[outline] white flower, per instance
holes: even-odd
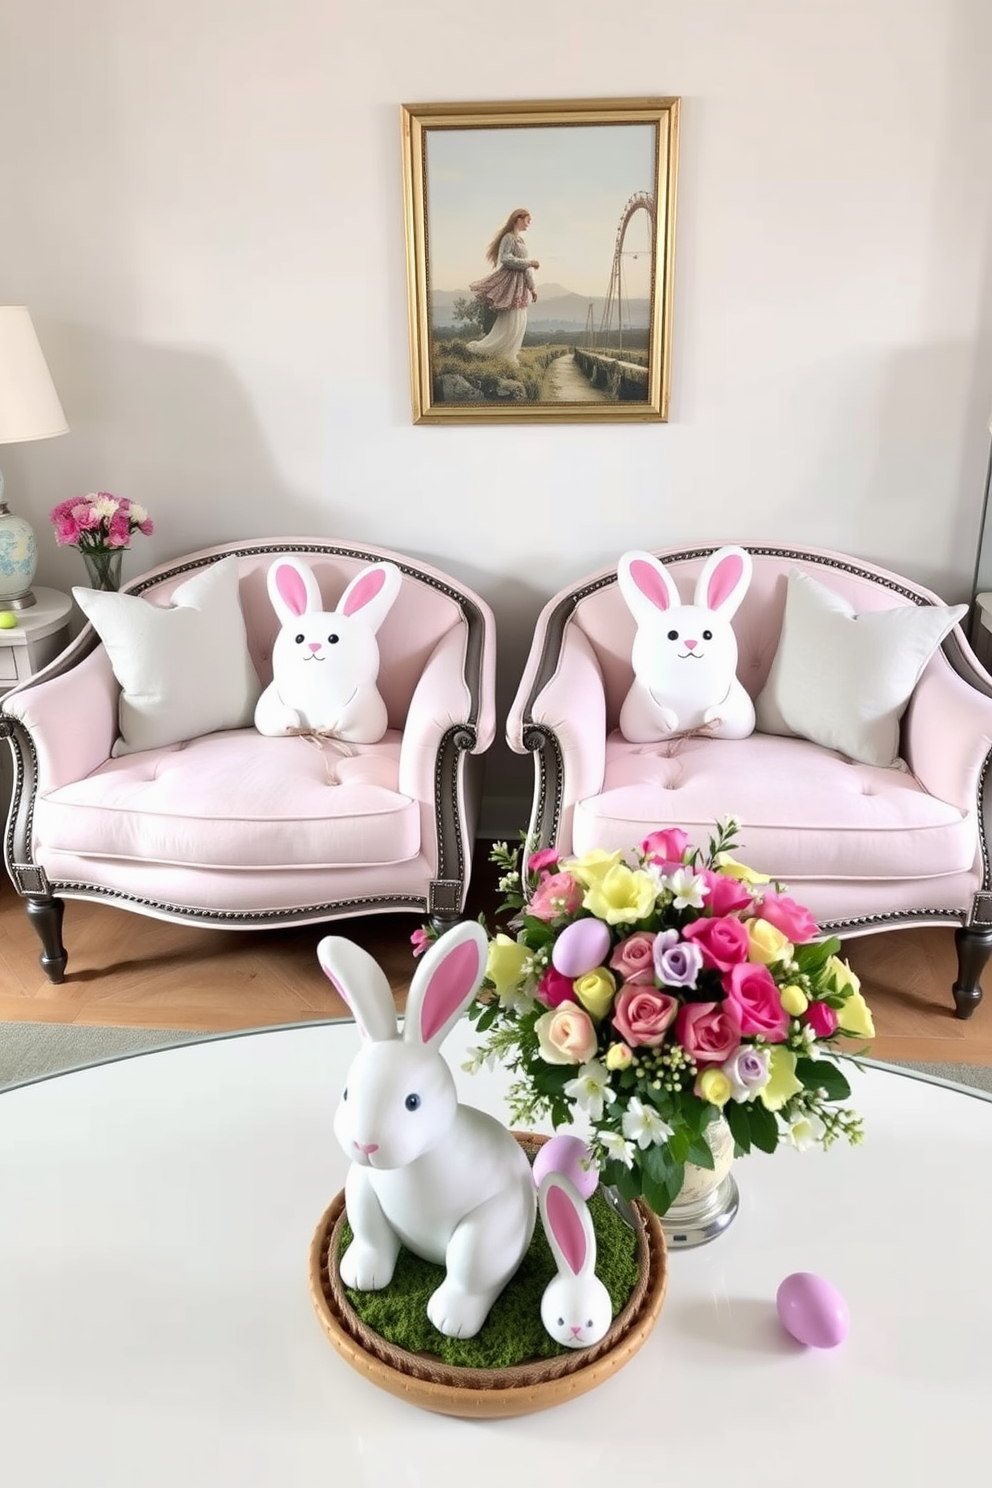
[[[683,866],[665,878],[666,887],[673,893],[673,908],[678,909],[689,908],[702,909],[708,888],[704,880],[689,867]]]
[[[129,514],[131,521],[139,525],[147,520],[149,515],[147,509],[142,505],[133,501],[130,506],[130,510]]]
[[[790,1143],[800,1151],[804,1151],[821,1142],[826,1130],[825,1124],[820,1117],[812,1113],[802,1113],[791,1120],[782,1123],[784,1130],[783,1134]]]
[[[645,1103],[635,1096],[631,1098],[622,1119],[622,1129],[625,1136],[635,1142],[642,1150],[653,1144],[660,1144],[672,1136],[673,1128],[661,1118],[653,1106]]]
[[[633,1164],[633,1144],[618,1133],[611,1131],[603,1131],[598,1134],[600,1143],[606,1154],[609,1158],[619,1161],[629,1169]]]
[[[94,497],[93,502],[93,510],[96,516],[108,519],[113,517],[119,507],[119,501],[110,495]]]
[[[466,1052],[470,1057],[460,1065],[462,1070],[469,1074],[475,1074],[482,1068],[485,1061],[485,1056],[483,1050],[477,1047],[469,1047]]]
[[[499,994],[498,998],[500,1006],[514,1016],[518,1016],[531,1010],[534,1006],[536,1000],[532,992],[523,984]]]
[[[604,1104],[612,1104],[616,1098],[615,1092],[609,1086],[610,1074],[603,1064],[596,1060],[591,1060],[580,1067],[577,1077],[567,1083],[564,1087],[564,1094],[575,1101],[594,1120],[600,1120],[603,1114]]]

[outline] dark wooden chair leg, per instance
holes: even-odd
[[[992,951],[992,928],[961,927],[955,933],[958,958],[958,979],[953,988],[956,1011],[956,1016],[961,1019],[968,1019],[982,1000],[981,977]]]
[[[33,896],[26,899],[27,915],[38,935],[43,948],[39,961],[50,982],[57,985],[63,982],[68,958],[62,939],[62,927],[64,912],[64,901],[53,896],[42,898]]]

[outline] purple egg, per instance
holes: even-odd
[[[824,1349],[836,1347],[846,1338],[849,1327],[849,1311],[845,1300],[832,1284],[814,1273],[798,1272],[786,1277],[779,1286],[776,1297],[776,1308],[781,1322],[789,1334],[804,1345]]]
[[[542,1180],[550,1172],[559,1173],[570,1179],[583,1198],[588,1199],[594,1191],[598,1182],[598,1173],[595,1167],[582,1167],[582,1161],[589,1156],[589,1149],[586,1143],[578,1137],[563,1134],[551,1138],[540,1147],[533,1162],[533,1173],[535,1185],[539,1187]]]
[[[602,963],[610,946],[610,931],[605,922],[595,918],[584,918],[575,921],[566,926],[559,935],[552,950],[552,964],[562,975],[574,979],[587,973]]]

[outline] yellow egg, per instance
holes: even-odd
[[[0,613],[0,629],[11,629],[17,627],[17,618],[15,613],[10,611],[4,611]]]

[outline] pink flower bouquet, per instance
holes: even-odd
[[[154,529],[152,520],[144,507],[125,498],[118,498],[107,492],[98,492],[66,500],[55,507],[48,515],[55,528],[56,542],[61,546],[72,546],[84,553],[97,553],[127,548],[135,530],[150,536]]]
[[[840,1037],[870,1038],[875,1031],[856,976],[838,954],[840,941],[822,937],[809,912],[778,885],[731,857],[737,822],[719,823],[705,853],[691,847],[681,829],[654,832],[632,853],[596,851],[564,862],[548,849],[531,855],[495,844],[510,932],[491,935],[486,980],[469,1014],[481,1038],[471,1067],[498,1059],[512,1069],[511,1119],[525,1125],[545,1115],[558,1127],[583,1120],[601,1178],[628,1199],[642,1197],[658,1215],[666,1212],[682,1186],[686,1164],[714,1167],[705,1129],[722,1113],[733,1134],[736,1152],[773,1151],[783,1142],[799,1147],[862,1140],[862,1120],[842,1103],[851,1090],[837,1058]]]

